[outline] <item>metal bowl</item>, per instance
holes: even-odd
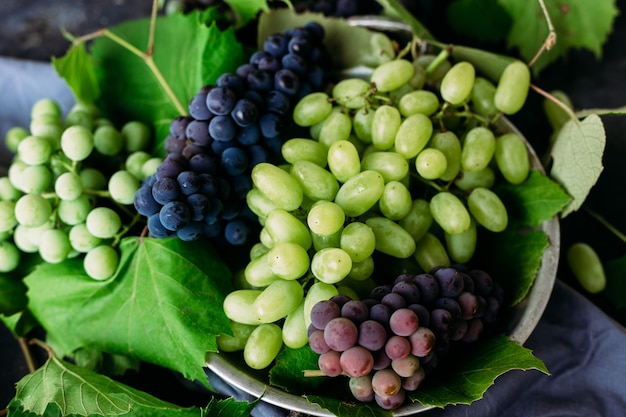
[[[544,250],[540,267],[533,283],[526,297],[512,309],[506,333],[513,342],[523,345],[537,325],[547,305],[555,282],[560,251],[560,226],[557,216],[542,223],[540,228],[547,236],[550,245]],[[309,403],[303,396],[295,395],[269,385],[264,375],[254,373],[247,367],[225,355],[210,353],[207,358],[207,367],[230,385],[266,402],[282,408],[314,416],[333,417],[332,413],[316,404]],[[403,39],[411,39],[412,35],[410,27],[404,23],[376,16],[348,19],[348,23],[392,34]],[[534,150],[518,129],[508,119],[501,117],[494,127],[502,133],[514,132],[524,139],[531,161],[531,168],[545,173],[542,165]],[[408,416],[434,408],[416,403],[411,403],[394,410],[393,416]],[[364,67],[349,69],[350,74],[356,76],[367,74],[368,69]]]

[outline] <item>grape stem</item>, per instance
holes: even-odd
[[[427,76],[431,75],[438,67],[438,66],[449,58],[451,51],[453,47],[452,45],[448,45],[447,47],[442,49],[432,62],[426,67],[425,71]]]
[[[557,35],[546,7],[544,0],[538,0],[543,13],[546,19],[547,25],[548,25],[549,33],[534,57],[528,64],[529,68],[537,61],[544,51],[549,51],[553,48],[556,43],[557,39]]]
[[[137,213],[128,224],[123,227],[120,231],[120,232],[115,235],[112,244],[111,242],[111,246],[116,247],[123,236],[141,219],[141,215]]]
[[[34,372],[36,369],[31,353],[28,347],[28,345],[24,337],[20,337],[17,339],[25,361],[28,369],[30,373]]]
[[[620,231],[611,224],[599,214],[592,210],[587,207],[584,207],[585,211],[604,226],[617,237],[626,244],[626,235]]]
[[[324,377],[326,376],[321,370],[315,369],[311,369],[313,370],[303,370],[303,376],[306,377]],[[343,372],[340,374],[345,376],[348,374],[346,374]]]

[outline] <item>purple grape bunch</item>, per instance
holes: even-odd
[[[330,59],[323,43],[324,29],[319,23],[311,22],[304,25],[271,35],[264,42],[263,49],[252,54],[248,62],[238,67],[235,72],[222,74],[214,84],[203,86],[189,102],[188,115],[176,117],[170,124],[170,132],[164,141],[166,155],[154,174],[146,179],[135,196],[134,205],[138,212],[146,217],[150,235],[157,238],[176,236],[182,240],[191,241],[203,236],[233,245],[245,244],[257,220],[246,204],[246,194],[252,187],[250,171],[257,163],[279,161],[284,132],[293,124],[291,112],[298,100],[307,94],[324,89],[324,76]]]
[[[331,377],[345,375],[349,377],[349,387],[355,399],[362,402],[375,402],[384,409],[395,409],[405,402],[406,392],[415,391],[450,349],[456,345],[475,342],[499,325],[503,300],[503,289],[487,272],[458,264],[447,267],[438,267],[427,273],[398,275],[392,284],[377,286],[364,300],[354,300],[342,294],[316,303],[310,312],[309,346],[318,356],[318,365],[322,374]]]

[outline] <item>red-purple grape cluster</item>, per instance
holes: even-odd
[[[498,323],[503,297],[503,290],[486,271],[468,269],[463,265],[439,267],[429,272],[416,275],[404,274],[398,275],[392,284],[379,286],[373,289],[367,299],[353,300],[343,294],[315,303],[310,314],[309,345],[314,352],[320,355],[318,361],[320,371],[327,376],[348,375],[351,393],[360,402],[375,402],[384,409],[394,409],[403,404],[406,392],[416,390],[424,379],[435,367],[439,358],[455,343],[468,343],[478,341],[487,328]]]

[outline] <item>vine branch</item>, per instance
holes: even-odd
[[[539,3],[547,23],[549,32],[541,47],[533,58],[529,63],[528,66],[532,66],[543,53],[545,51],[549,51],[553,48],[556,43],[557,39],[557,35],[546,7],[544,0],[538,0]]]

